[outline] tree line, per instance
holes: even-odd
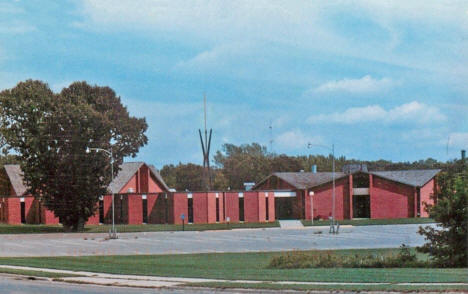
[[[311,171],[313,165],[317,166],[317,171],[332,171],[332,155],[309,155],[289,156],[285,154],[279,154],[268,152],[266,147],[258,143],[242,144],[243,145],[225,144],[216,152],[213,158],[214,165],[211,171],[212,190],[243,189],[246,182],[253,182],[257,183],[274,172],[288,172]],[[394,162],[386,160],[364,161],[353,159],[349,159],[344,156],[339,156],[335,158],[336,171],[341,171],[346,164],[365,164],[370,171],[423,169],[438,169],[447,170],[459,161],[456,160],[442,162],[435,159],[429,158],[412,162]],[[161,170],[161,175],[169,186],[178,190],[198,191],[203,190],[202,186],[203,166],[192,163],[180,163],[176,165],[165,165]]]

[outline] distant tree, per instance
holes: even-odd
[[[214,157],[214,160],[217,167],[223,170],[224,176],[228,181],[230,189],[244,189],[243,183],[248,182],[257,182],[264,178],[271,173],[271,169],[266,147],[256,143],[237,146],[232,144],[224,144],[221,151],[217,151]]]
[[[439,176],[439,190],[436,194],[436,204],[427,206],[429,216],[437,221],[441,227],[440,229],[429,227],[420,227],[419,232],[429,241],[417,250],[429,254],[437,265],[441,267],[467,267],[468,258],[468,170],[466,169],[460,173],[452,174],[446,171]],[[454,166],[455,169],[459,167]]]
[[[106,193],[106,188],[111,180],[109,157],[103,152],[85,153],[88,147],[93,148],[112,149],[115,163],[114,175],[118,172],[118,167],[125,156],[135,156],[140,147],[147,143],[147,138],[144,133],[148,127],[144,119],[131,117],[113,90],[108,87],[91,86],[84,82],[76,82],[58,93],[53,93],[46,84],[40,81],[29,80],[19,83],[15,88],[0,92],[0,129],[5,149],[16,151],[19,156],[25,183],[29,188],[29,192],[37,198],[58,217],[65,228],[72,230],[81,230],[89,217],[94,214],[98,197]]]
[[[160,172],[162,176],[170,187],[175,189],[178,191],[199,191],[203,190],[202,186],[203,166],[190,163],[186,164],[179,163],[177,166],[171,165],[167,165],[162,168]]]

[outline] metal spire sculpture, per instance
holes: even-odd
[[[206,108],[206,95],[204,95],[204,137],[203,139],[202,132],[199,128],[199,133],[200,139],[203,155],[203,186],[207,192],[208,191],[209,191],[211,187],[211,179],[210,164],[209,157],[211,144],[212,130],[211,128],[209,131],[209,136],[208,133],[207,129]]]

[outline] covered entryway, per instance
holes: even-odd
[[[297,219],[298,217],[296,212],[297,200],[295,192],[274,192],[275,200],[275,213],[276,219],[280,220],[284,220]]]
[[[353,198],[353,217],[356,218],[370,218],[370,196],[368,195],[354,195]]]

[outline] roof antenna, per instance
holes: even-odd
[[[210,148],[211,146],[212,129],[210,129],[208,137],[207,127],[206,104],[206,94],[204,94],[204,137],[203,139],[202,132],[199,128],[199,134],[203,155],[203,187],[208,191],[210,190],[211,184],[210,164],[209,159]]]

